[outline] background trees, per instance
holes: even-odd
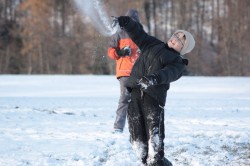
[[[104,36],[98,32],[88,20],[88,16],[79,14],[73,0],[0,0],[0,73],[25,74],[114,74],[115,63],[106,56],[108,44],[109,36]],[[135,8],[140,12],[141,20],[150,35],[154,35],[165,42],[176,29],[186,29],[194,34],[196,41],[196,46],[194,50],[191,54],[186,56],[190,61],[188,68],[188,75],[221,75],[250,76],[250,39],[249,30],[250,18],[248,17],[250,9],[250,1],[246,0],[167,0],[103,0],[104,9],[110,15],[124,15],[128,8]]]

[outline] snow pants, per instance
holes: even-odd
[[[164,130],[164,108],[160,106],[158,102],[153,98],[142,91],[138,89],[133,89],[131,93],[131,100],[129,104],[128,111],[128,120],[130,136],[130,141],[134,150],[135,150],[136,154],[143,163],[149,166],[160,166],[164,165],[163,160],[164,162],[164,143],[163,141],[165,137]]]
[[[119,129],[123,130],[125,125],[127,113],[128,106],[128,102],[130,98],[130,94],[125,86],[126,82],[128,81],[129,77],[121,77],[119,78],[120,86],[120,97],[118,107],[116,113],[116,118],[114,124],[114,129]]]

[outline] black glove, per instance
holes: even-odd
[[[127,25],[130,20],[130,17],[128,16],[122,16],[118,17],[118,22],[121,28],[122,27],[123,27]]]
[[[120,49],[116,49],[116,52],[119,57],[130,56],[131,54],[131,48],[128,46],[123,47],[125,48]]]
[[[145,90],[149,87],[153,85],[157,85],[158,83],[157,77],[155,75],[152,75],[148,76],[144,76],[136,82],[138,83],[136,84],[140,85],[142,90]]]

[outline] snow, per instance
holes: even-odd
[[[103,76],[81,75],[72,76],[66,75],[34,76],[16,75],[0,75],[0,166],[29,166],[100,166],[141,166],[129,142],[129,134],[127,126],[123,134],[112,134],[112,129],[119,97],[119,85],[114,76]],[[183,77],[171,85],[165,108],[165,155],[174,165],[183,166],[250,166],[250,77]]]

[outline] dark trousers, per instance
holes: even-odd
[[[133,89],[131,93],[131,100],[129,104],[128,111],[128,120],[130,136],[130,140],[133,148],[136,152],[138,157],[140,158],[143,163],[147,163],[149,165],[153,165],[157,166],[159,165],[163,165],[164,151],[164,143],[163,141],[165,137],[164,130],[164,110],[155,99],[138,89]]]

